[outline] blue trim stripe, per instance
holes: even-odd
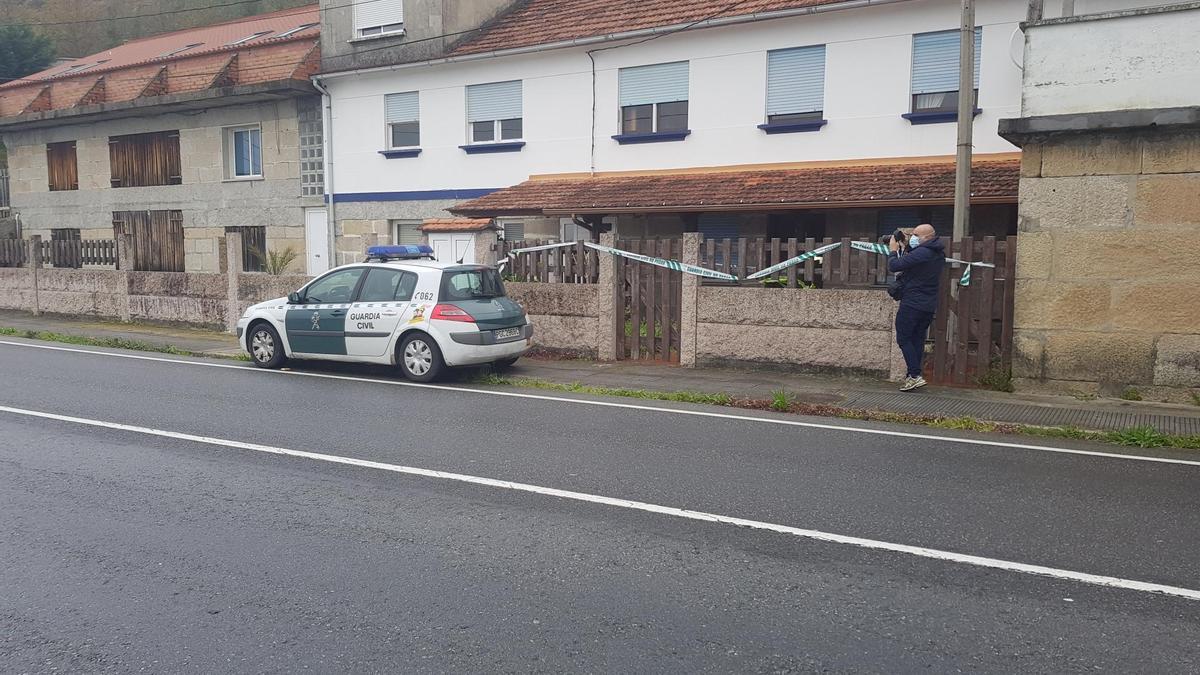
[[[333,202],[338,203],[369,202],[445,200],[465,200],[478,198],[493,193],[500,188],[486,188],[482,189],[453,189],[414,191],[344,193],[333,195]]]

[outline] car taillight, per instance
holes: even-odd
[[[467,312],[454,304],[439,304],[434,307],[430,319],[436,319],[450,321],[473,323],[475,322],[474,318]]]

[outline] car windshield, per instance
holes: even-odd
[[[487,268],[472,268],[474,269],[449,270],[444,273],[442,284],[442,297],[447,300],[463,300],[502,297],[506,295],[500,276],[495,269]]]

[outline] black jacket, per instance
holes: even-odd
[[[937,309],[939,285],[945,262],[944,244],[938,236],[902,256],[891,254],[888,261],[889,272],[901,273],[902,294],[900,304],[921,311],[933,313]]]

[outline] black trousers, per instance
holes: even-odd
[[[903,354],[907,368],[907,377],[914,378],[921,375],[925,341],[934,316],[934,312],[926,312],[901,304],[895,317],[896,341]]]

